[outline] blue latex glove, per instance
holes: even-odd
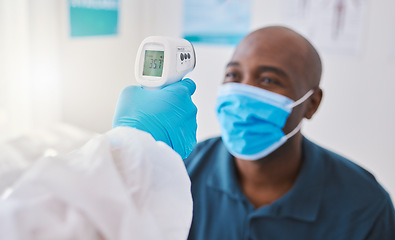
[[[185,79],[167,86],[159,90],[146,90],[139,86],[127,86],[121,93],[117,105],[113,121],[113,128],[120,126],[124,126],[133,127],[149,133],[153,136],[155,140],[164,142],[174,149],[184,159],[188,156],[196,144],[196,134],[197,126],[196,119],[197,109],[191,99],[191,95],[196,91],[196,84],[190,79]]]

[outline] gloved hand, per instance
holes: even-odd
[[[188,156],[196,144],[196,134],[197,126],[196,119],[197,109],[191,99],[191,95],[195,92],[196,86],[194,82],[190,79],[186,79],[167,86],[159,90],[146,90],[139,86],[127,86],[121,93],[117,105],[113,121],[113,128],[120,126],[124,126],[133,127],[151,134],[155,140],[164,142],[171,147],[184,159]]]

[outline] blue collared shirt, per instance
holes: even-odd
[[[220,138],[213,138],[199,144],[185,161],[186,166],[192,182],[192,193],[194,201],[194,213],[189,240],[208,240],[223,239],[230,240],[257,239],[280,240],[316,239],[345,240],[364,239],[395,240],[395,211],[388,193],[381,187],[370,173],[348,160],[336,154],[318,146],[304,138],[303,143],[303,164],[298,177],[292,189],[282,197],[272,204],[256,209],[251,204],[241,190],[237,178],[236,167],[233,158],[226,149]]]

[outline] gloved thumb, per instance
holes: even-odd
[[[181,87],[186,87],[190,95],[193,95],[196,89],[196,85],[193,80],[192,80],[188,78],[184,79],[175,83],[169,85],[165,87],[168,90],[174,90],[172,91],[179,89]]]

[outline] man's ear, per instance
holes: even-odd
[[[311,96],[307,101],[308,105],[307,106],[307,110],[304,117],[308,119],[311,119],[317,110],[321,102],[323,94],[323,92],[321,88],[316,88],[318,89],[315,89],[313,94]]]

